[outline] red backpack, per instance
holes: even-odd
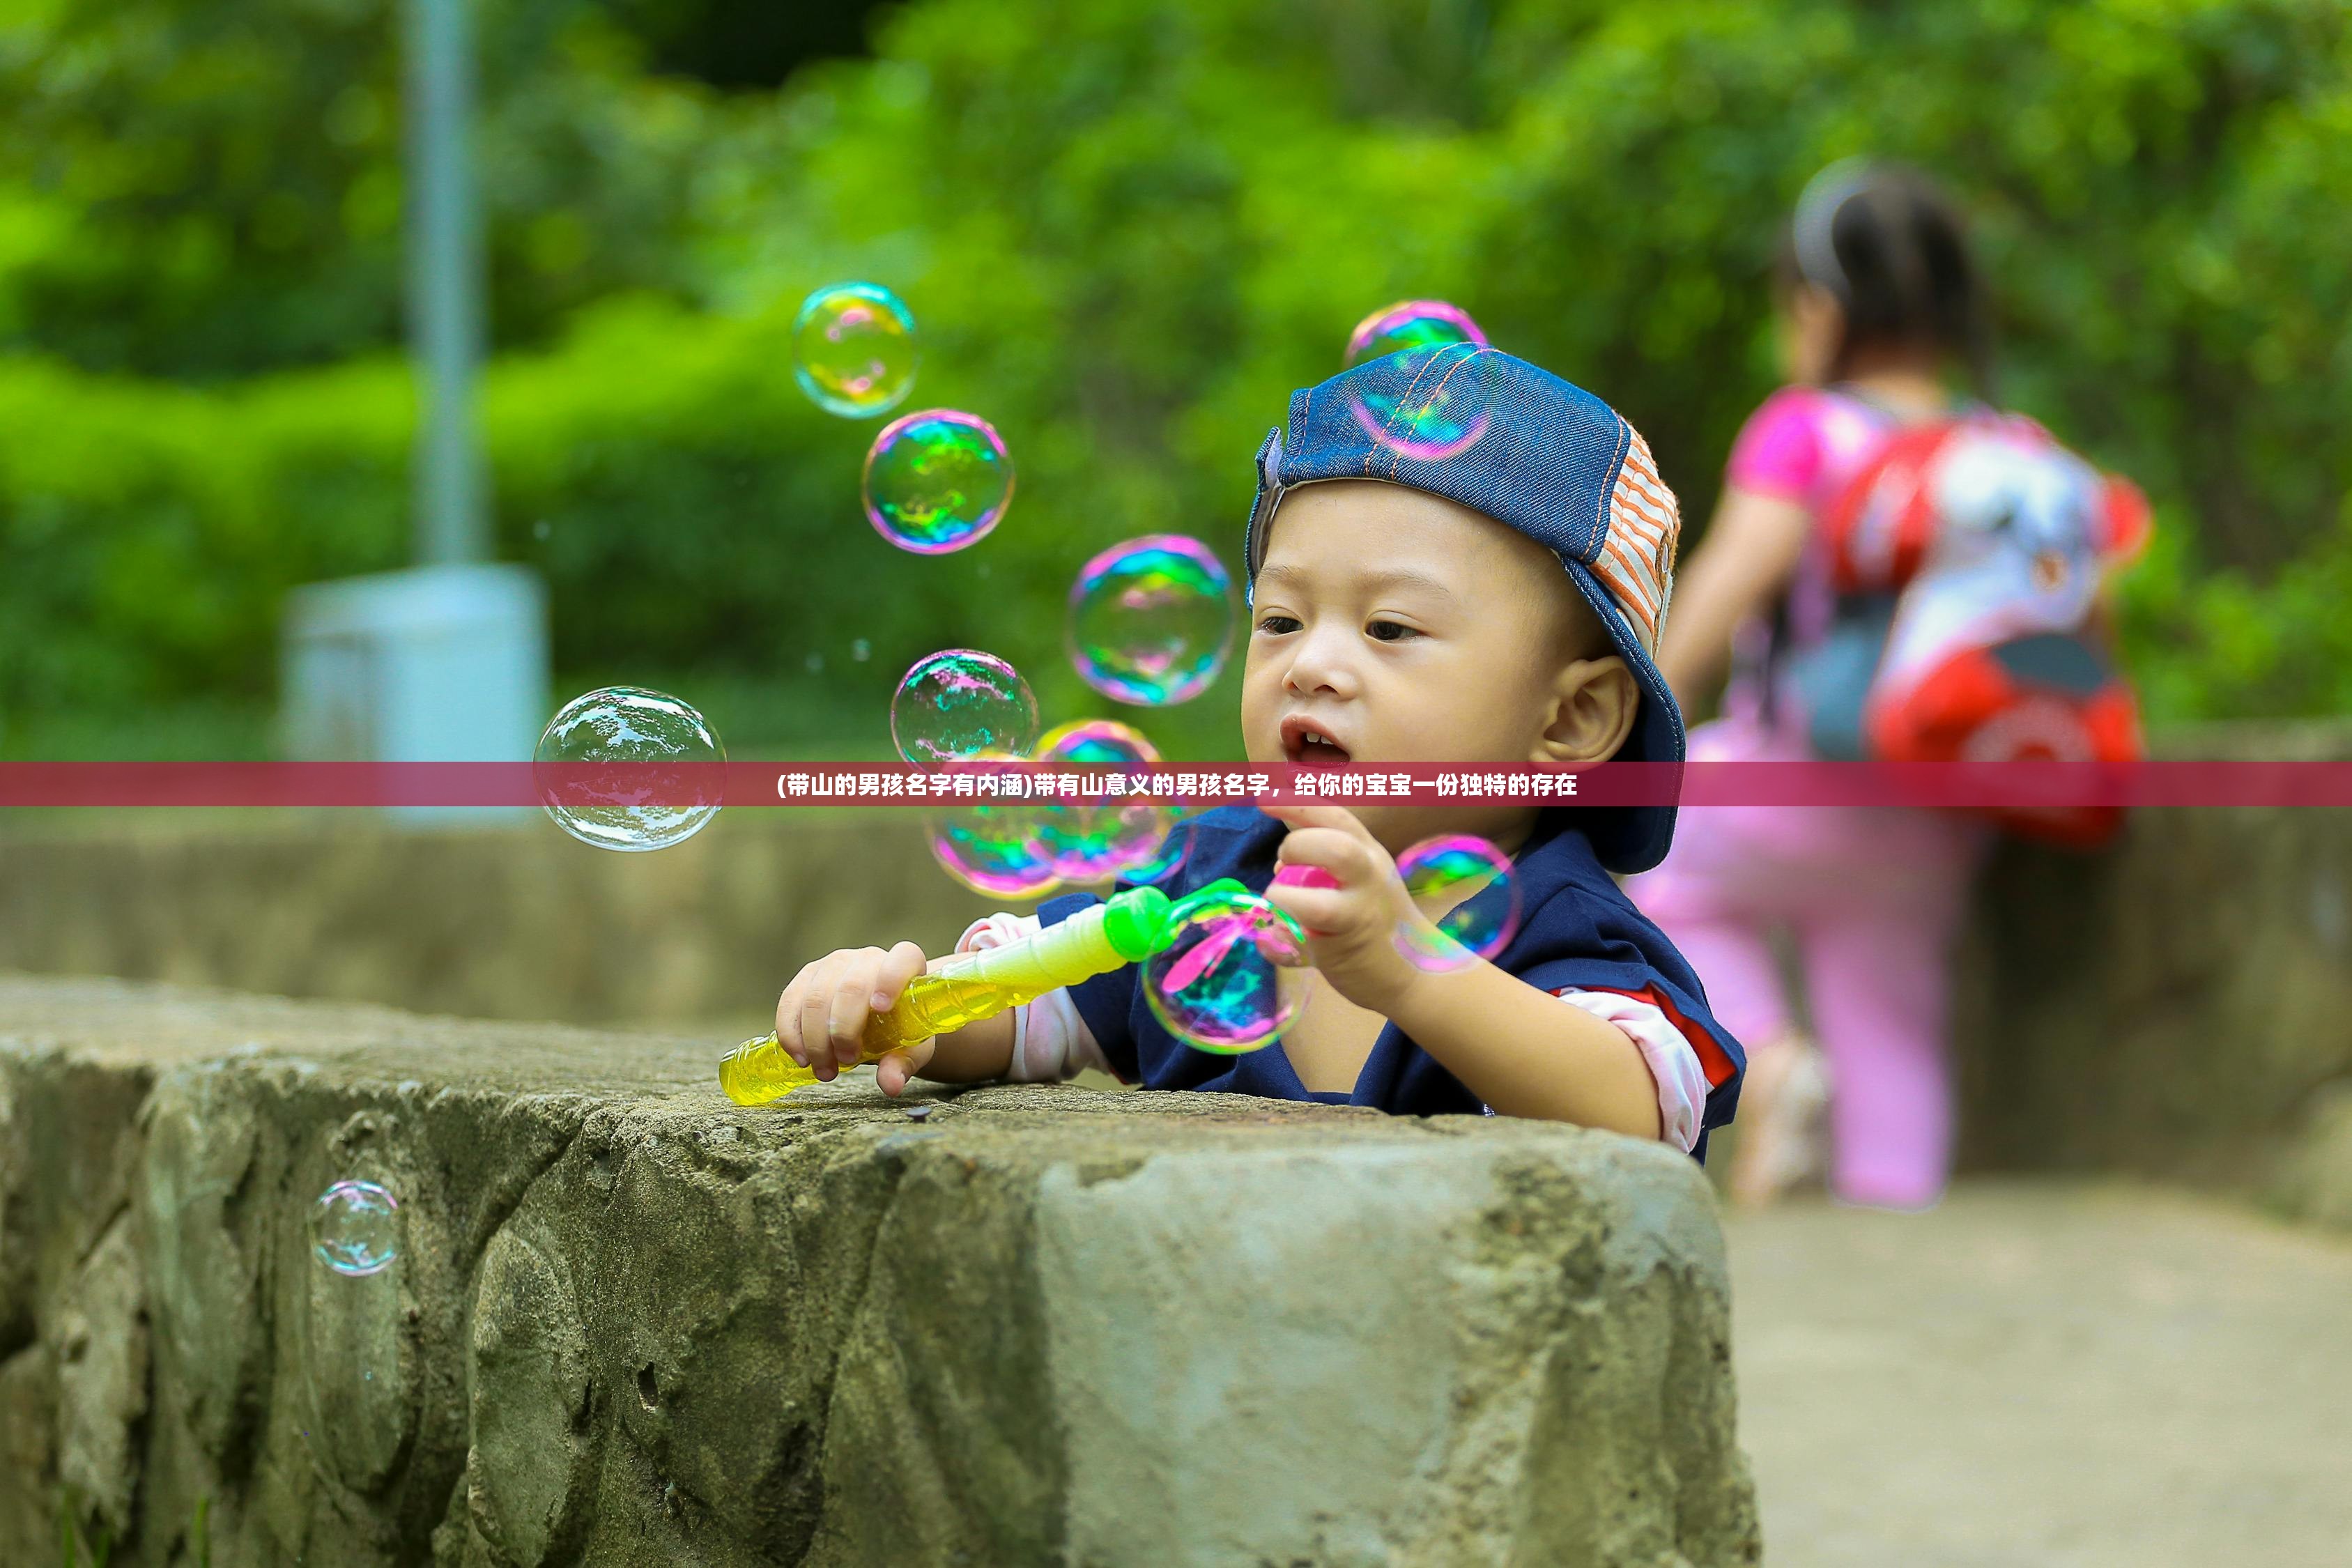
[[[1792,669],[1820,751],[1893,762],[2137,761],[2143,753],[2136,699],[2115,662],[2100,608],[2106,575],[2144,546],[2151,527],[2147,501],[2129,481],[2101,474],[2023,416],[1976,412],[1897,430],[1825,511],[1821,527],[1840,600],[1839,618],[1822,649]],[[1986,813],[2022,836],[2086,846],[2105,840],[2120,823],[2119,808],[1988,809]]]

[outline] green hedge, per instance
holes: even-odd
[[[2001,308],[2005,396],[2151,490],[2164,540],[2126,590],[2134,658],[2158,719],[2339,710],[2352,704],[2352,36],[2333,0],[1969,0],[1915,8],[1794,0],[1438,6],[1393,3],[926,0],[896,13],[876,61],[824,65],[704,123],[671,268],[689,297],[613,296],[572,312],[550,346],[508,353],[491,370],[486,407],[503,553],[547,574],[567,680],[657,677],[736,693],[777,740],[875,746],[891,680],[920,651],[971,641],[1022,662],[1057,716],[1086,700],[1059,655],[1060,598],[1083,555],[1120,536],[1172,528],[1233,549],[1250,489],[1249,456],[1291,388],[1328,374],[1356,317],[1409,293],[1452,297],[1508,346],[1601,392],[1647,432],[1696,531],[1736,426],[1772,383],[1764,278],[1773,230],[1805,178],[1829,158],[1864,150],[1911,157],[1941,174],[1971,206]],[[404,560],[409,396],[399,367],[374,361],[196,391],[21,360],[0,364],[0,703],[21,711],[268,697],[278,602],[288,585]],[[971,406],[1000,426],[1021,473],[1010,520],[976,550],[928,561],[892,552],[858,517],[856,475],[871,428],[819,415],[791,383],[781,330],[807,288],[862,275],[900,289],[926,331],[919,404]],[[1229,747],[1232,683],[1153,725],[1172,748]]]
[[[1061,656],[1062,595],[1082,553],[1118,535],[1107,521],[1065,536],[1028,472],[998,538],[957,556],[922,560],[890,548],[864,520],[857,495],[864,450],[877,426],[820,415],[792,382],[783,346],[790,312],[740,320],[688,314],[656,300],[610,302],[553,352],[499,361],[485,383],[484,427],[499,496],[499,552],[541,570],[555,601],[555,662],[572,685],[648,680],[715,703],[712,717],[770,745],[887,750],[887,703],[899,672],[922,652],[969,642],[999,649],[1029,671],[1055,718],[1109,709],[1078,685]],[[87,375],[46,363],[0,362],[0,550],[16,565],[0,582],[0,710],[79,736],[72,716],[270,697],[282,596],[299,583],[400,567],[411,551],[406,467],[415,408],[406,369],[394,361],[289,375],[216,393]],[[1173,746],[1216,751],[1231,720],[1215,698],[1153,726]],[[1247,452],[1231,465],[1241,498],[1208,532],[1231,535],[1246,500]],[[1026,426],[1005,425],[1019,464]]]

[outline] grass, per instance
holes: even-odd
[[[94,1545],[84,1538],[76,1519],[79,1499],[70,1487],[59,1489],[58,1518],[61,1568],[106,1568],[113,1544],[110,1531],[100,1525]],[[194,1568],[211,1568],[208,1531],[210,1498],[205,1495],[195,1504],[188,1542]]]
[[[111,1533],[101,1523],[97,1529],[95,1545],[89,1544],[78,1523],[79,1498],[74,1489],[70,1487],[61,1489],[58,1502],[58,1521],[61,1568],[105,1568],[110,1556],[112,1542]]]

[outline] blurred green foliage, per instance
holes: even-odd
[[[16,23],[0,27],[0,346],[58,355],[85,367],[207,382],[397,345],[401,332],[401,0],[16,0]],[[677,287],[685,262],[682,221],[715,108],[709,93],[640,70],[641,47],[591,0],[489,0],[475,7],[479,82],[478,164],[491,226],[492,317],[502,342],[534,342],[572,309],[621,288]]]
[[[1959,0],[1927,7],[1811,0],[1516,4],[1448,0],[928,0],[888,14],[873,59],[810,65],[777,91],[725,93],[648,73],[645,12],[569,0],[485,0],[484,131],[501,343],[485,404],[503,553],[547,574],[566,680],[654,679],[723,694],[763,740],[877,750],[895,675],[930,647],[976,643],[1019,662],[1055,718],[1097,710],[1060,657],[1061,598],[1079,561],[1118,537],[1171,529],[1235,549],[1256,445],[1293,389],[1330,373],[1353,321],[1392,298],[1430,293],[1464,304],[1499,342],[1601,392],[1645,431],[1694,525],[1711,507],[1731,433],[1772,384],[1767,270],[1777,226],[1811,172],[1851,152],[1908,157],[1947,179],[1974,213],[2002,325],[2002,395],[2152,492],[2163,542],[2126,587],[2134,658],[2159,720],[2352,710],[2352,23],[2336,0]],[[42,0],[46,14],[0,26],[0,115],[28,129],[0,161],[0,707],[18,712],[268,697],[278,599],[290,584],[403,563],[412,405],[397,345],[395,70],[388,0]],[[893,552],[859,518],[856,473],[873,427],[820,415],[791,383],[782,331],[810,287],[854,276],[898,288],[926,331],[919,404],[972,407],[1003,430],[1021,472],[1010,519],[980,548],[936,560]],[[1196,705],[1144,721],[1173,751],[1232,751],[1232,680]]]

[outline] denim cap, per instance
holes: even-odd
[[[1678,531],[1678,510],[1641,435],[1599,398],[1532,364],[1490,347],[1456,343],[1410,349],[1360,364],[1291,396],[1286,430],[1271,430],[1257,457],[1259,484],[1244,545],[1252,593],[1273,518],[1287,489],[1334,479],[1373,479],[1402,484],[1454,500],[1550,548],[1636,678],[1641,711],[1616,759],[1680,764],[1685,755],[1683,718],[1654,659],[1670,595]],[[1580,812],[1580,822],[1604,867],[1622,874],[1647,869],[1664,858],[1672,838],[1676,809],[1669,804]]]

